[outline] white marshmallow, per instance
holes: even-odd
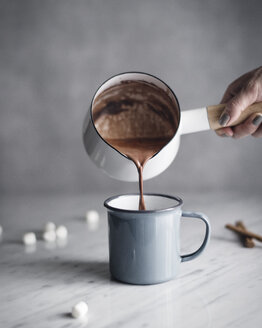
[[[51,231],[45,231],[43,234],[43,239],[47,242],[54,242],[56,239],[56,232],[53,230],[49,230]]]
[[[83,301],[80,302],[73,306],[72,311],[71,313],[74,318],[78,318],[82,317],[86,315],[88,311],[88,305]]]
[[[35,233],[31,232],[27,232],[29,233],[25,233],[23,236],[23,243],[26,245],[35,245],[36,243],[36,237]]]
[[[3,231],[3,229],[1,225],[0,226],[0,237],[2,235]]]
[[[47,222],[44,229],[46,231],[55,231],[56,227],[56,225],[52,222]]]
[[[90,210],[86,212],[86,222],[90,224],[94,224],[98,223],[99,219],[99,213],[96,211],[94,210]]]
[[[66,239],[68,235],[68,231],[66,227],[62,225],[61,225],[59,226],[58,226],[56,230],[56,234],[57,238],[62,239]]]

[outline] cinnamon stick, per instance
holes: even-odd
[[[260,235],[247,230],[245,230],[245,231],[240,228],[235,226],[231,224],[226,224],[226,226],[225,227],[230,230],[234,231],[244,236],[248,237],[253,238],[261,242],[262,242],[262,236]]]
[[[241,235],[243,243],[246,248],[252,248],[256,245],[255,244],[252,238],[250,237],[248,237]],[[247,231],[246,227],[242,221],[237,221],[236,223],[236,227],[240,228],[244,231]]]

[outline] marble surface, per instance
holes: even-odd
[[[187,193],[182,194],[184,201],[184,209],[201,211],[207,214],[212,226],[211,240],[206,251],[198,258],[190,262],[181,264],[180,275],[177,279],[163,284],[148,286],[136,286],[120,283],[111,279],[108,268],[107,225],[106,212],[103,206],[103,201],[108,195],[37,195],[2,197],[0,205],[0,222],[4,230],[0,245],[0,327],[10,328],[53,327],[171,327],[259,327],[262,320],[261,302],[262,298],[262,244],[256,243],[256,247],[252,249],[243,248],[238,236],[224,228],[225,223],[243,220],[250,229],[262,234],[262,209],[261,194],[216,191],[194,195]],[[41,240],[37,242],[36,247],[25,247],[21,241],[24,232],[33,231],[40,237],[44,224],[48,221],[66,225],[69,231],[68,243],[48,244]],[[204,226],[198,222],[187,220],[182,223],[181,232],[181,253],[187,253],[197,248],[202,238]],[[89,313],[87,318],[79,320],[70,317],[71,307],[81,299],[89,304]],[[99,227],[91,227],[86,224],[84,217],[87,209],[97,209],[101,217]]]

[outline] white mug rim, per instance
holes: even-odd
[[[115,212],[144,214],[155,213],[171,211],[180,207],[183,205],[183,200],[179,197],[165,194],[157,193],[145,193],[142,195],[147,196],[153,196],[162,197],[174,200],[178,203],[176,204],[163,209],[149,210],[134,210],[124,209],[117,207],[109,205],[110,202],[118,198],[128,196],[138,196],[141,194],[137,193],[127,193],[125,194],[121,194],[109,197],[109,198],[104,201],[104,205],[107,209]]]

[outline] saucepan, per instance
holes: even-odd
[[[139,72],[126,72],[114,76],[107,80],[99,87],[94,96],[85,118],[83,126],[83,141],[87,153],[96,166],[100,168],[110,176],[116,179],[126,181],[138,181],[138,175],[135,165],[123,154],[114,148],[104,140],[95,127],[93,116],[94,103],[98,97],[106,90],[114,86],[119,85],[126,81],[143,81],[152,84],[156,87],[164,90],[172,102],[174,111],[178,121],[178,128],[172,139],[156,154],[150,159],[144,168],[143,179],[146,180],[154,177],[165,171],[175,158],[179,148],[181,135],[208,130],[215,130],[221,128],[219,124],[219,118],[225,106],[221,104],[183,111],[181,111],[179,103],[175,94],[169,86],[160,79],[150,74]],[[262,103],[256,103],[244,110],[239,118],[233,125],[236,125],[242,122],[253,113],[259,112],[262,113]]]

